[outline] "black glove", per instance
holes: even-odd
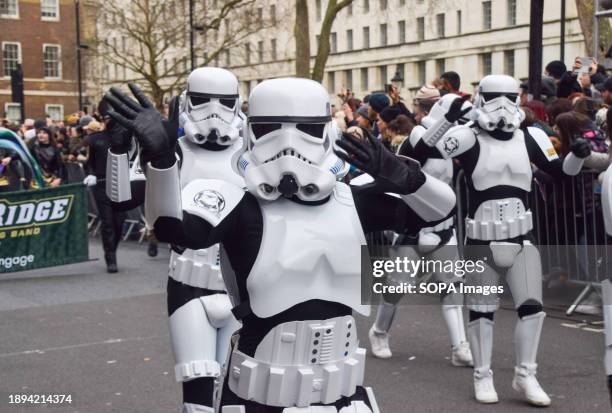
[[[574,143],[571,143],[570,150],[576,157],[581,158],[586,158],[591,154],[591,150],[589,142],[583,138],[577,138]]]
[[[121,125],[135,134],[140,147],[140,160],[144,166],[150,161],[154,167],[162,169],[168,168],[175,163],[175,148],[178,137],[178,98],[173,98],[170,105],[170,114],[169,119],[165,120],[139,88],[133,84],[127,84],[139,103],[127,96],[117,88],[111,88],[111,94],[106,94],[105,98],[112,106],[114,110],[108,114]]]
[[[472,109],[470,107],[463,109],[461,108],[468,97],[464,96],[465,97],[459,97],[454,99],[445,115],[446,120],[451,123],[453,123],[457,121]]]
[[[608,375],[607,378],[608,389],[609,391],[611,403],[612,405],[612,375]]]
[[[118,155],[127,153],[131,150],[133,132],[129,130],[124,127],[115,120],[111,118],[108,123],[106,128],[109,134],[110,138],[110,148],[111,152]]]
[[[420,163],[410,158],[397,156],[388,150],[366,130],[363,130],[368,142],[362,141],[350,134],[343,133],[342,139],[335,143],[347,153],[334,150],[337,156],[372,176],[375,180],[375,184],[384,192],[391,192],[401,194],[414,193],[427,179],[421,170]]]

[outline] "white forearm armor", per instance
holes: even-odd
[[[123,154],[115,154],[109,150],[108,152],[106,170],[106,193],[110,200],[117,203],[131,200],[130,175],[129,155],[127,153]]]
[[[405,203],[417,214],[423,219],[427,221],[435,221],[448,216],[454,207],[456,202],[456,197],[451,187],[447,184],[425,173],[426,178],[425,182],[418,190],[413,193],[401,196]]]
[[[181,198],[181,193],[178,163],[167,169],[156,169],[149,163],[147,166],[147,180],[145,194],[145,216],[153,225],[159,217],[169,217],[182,219]]]
[[[585,158],[580,158],[573,154],[574,153],[569,153],[565,158],[563,162],[563,172],[568,175],[573,176],[577,175],[581,170],[584,164]]]
[[[425,130],[427,131],[420,137],[427,145],[431,147],[435,146],[437,142],[441,140],[444,135],[454,124],[446,120],[446,118],[442,117]]]

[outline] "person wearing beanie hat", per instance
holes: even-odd
[[[423,85],[417,92],[414,97],[415,105],[418,100],[430,100],[434,101],[440,99],[440,90],[432,85]]]
[[[603,102],[608,105],[612,105],[612,77],[608,77],[603,83],[603,87],[602,96]]]
[[[383,93],[375,93],[370,95],[369,102],[368,100],[370,110],[377,114],[381,113],[381,112],[385,107],[389,106],[390,102],[389,98]],[[372,118],[374,116],[369,116]]]
[[[357,109],[355,119],[355,125],[365,128],[371,131],[374,123],[373,120],[369,115],[369,105],[363,105]]]

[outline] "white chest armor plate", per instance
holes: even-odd
[[[297,304],[315,299],[341,303],[364,315],[369,315],[370,307],[361,303],[361,264],[360,254],[361,248],[366,242],[350,189],[347,185],[338,182],[330,199],[324,205],[312,206],[303,205],[282,198],[271,202],[260,201],[263,218],[263,235],[259,253],[247,280],[251,308],[256,315],[263,318],[275,315]]]
[[[226,181],[234,184],[240,187],[244,187],[244,181],[242,177],[235,173],[231,166],[231,158],[236,151],[242,148],[242,140],[238,139],[231,147],[220,151],[215,151],[203,149],[184,138],[180,138],[179,143],[183,155],[180,172],[181,186],[184,188],[186,184],[195,179],[217,179]]]
[[[242,187],[244,186],[243,179],[232,170],[231,163],[232,155],[242,146],[241,142],[237,142],[231,147],[221,151],[213,151],[202,149],[186,139],[180,139],[179,143],[181,147],[183,157],[180,172],[181,185],[183,188],[194,179],[203,178],[218,179],[228,181]],[[188,249],[180,255],[174,252],[171,254],[169,274],[175,280],[188,285],[207,289],[225,291],[225,286],[222,278],[219,260],[219,245],[217,244],[208,248],[195,251]]]
[[[453,163],[452,159],[429,158],[422,167],[422,170],[426,173],[450,185],[453,175]]]
[[[522,131],[516,130],[512,138],[506,141],[495,139],[484,132],[480,133],[477,137],[480,149],[479,157],[475,168],[472,174],[472,179],[475,189],[481,191],[497,186],[511,186],[519,188],[529,192],[532,184],[532,173],[530,161],[525,144],[524,136]]]

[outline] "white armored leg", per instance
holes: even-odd
[[[506,279],[512,295],[516,309],[528,301],[535,301],[542,304],[542,277],[541,260],[539,252],[535,246],[529,243],[525,243],[515,257],[512,265],[507,272]]]
[[[612,399],[612,284],[609,279],[602,282],[602,285],[603,312],[604,316],[605,340],[605,352],[604,361],[606,374],[608,377],[608,387],[611,399]]]
[[[200,377],[218,377],[220,373],[220,367],[216,360],[216,328],[211,325],[200,299],[193,299],[176,310],[170,317],[170,330],[172,345],[176,363],[175,372],[177,382],[187,381]]]
[[[372,353],[375,357],[384,359],[392,357],[392,353],[389,346],[389,332],[395,316],[397,305],[383,302],[378,308],[376,319],[368,334],[371,346]]]
[[[515,390],[523,393],[530,404],[541,406],[550,406],[551,400],[538,383],[536,376],[537,366],[536,359],[539,342],[544,319],[546,315],[543,311],[535,314],[524,317],[518,320],[515,332],[515,341],[517,361],[513,383],[513,387]]]
[[[473,321],[468,324],[468,336],[473,356],[474,368],[474,387],[476,400],[482,403],[498,403],[498,398],[493,381],[493,374],[491,368],[491,364],[494,322],[486,318],[480,318]]]
[[[448,305],[442,304],[442,311],[449,333],[451,340],[452,351],[451,356],[451,361],[454,366],[472,366],[473,364],[472,356],[469,345],[466,338],[463,316],[462,306],[458,305]]]

